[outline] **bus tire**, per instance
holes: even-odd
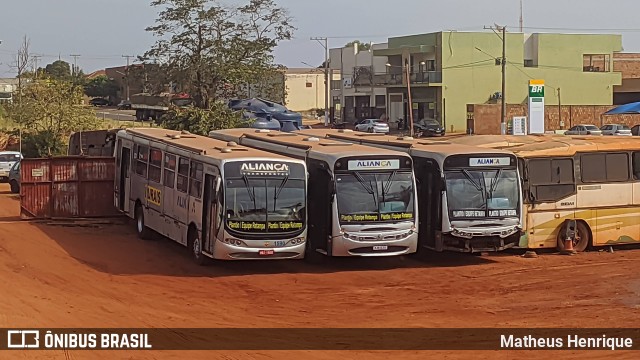
[[[576,221],[576,238],[573,243],[574,250],[577,252],[583,252],[587,250],[591,245],[591,232],[588,226],[585,222],[581,221]],[[560,229],[557,239],[557,251],[564,251],[564,243],[563,234],[565,234],[567,224],[565,223]]]
[[[150,229],[146,226],[144,216],[144,212],[141,205],[137,203],[135,210],[135,214],[136,228],[137,234],[140,239],[146,240],[150,239],[152,235]]]
[[[10,183],[10,189],[12,193],[16,194],[20,192],[20,188],[19,185],[16,180],[11,180]]]
[[[312,264],[320,264],[324,261],[326,256],[323,254],[315,250],[315,247],[312,241],[308,238],[306,243],[304,260],[309,263]]]
[[[187,238],[187,244],[189,252],[191,256],[196,264],[201,266],[206,265],[207,261],[207,257],[202,253],[202,242],[199,238],[198,233],[193,227],[189,227]]]

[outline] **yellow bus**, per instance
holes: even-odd
[[[523,182],[522,186],[525,205],[526,230],[520,241],[520,247],[530,249],[557,248],[562,251],[565,232],[569,220],[576,220],[576,233],[572,240],[575,250],[582,251],[592,247],[640,243],[640,161],[640,139],[631,137],[627,138],[600,136],[515,136],[482,135],[448,139],[452,142],[509,150],[517,155]]]

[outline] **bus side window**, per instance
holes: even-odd
[[[136,159],[136,174],[140,175],[146,179],[147,177],[147,168],[148,164],[149,148],[146,146],[138,145],[136,151],[134,155]]]
[[[176,156],[169,154],[165,154],[164,161],[164,175],[163,184],[167,187],[174,188],[175,178],[176,160]]]
[[[640,152],[635,152],[633,153],[632,162],[634,179],[636,180],[640,180]]]
[[[149,170],[149,180],[153,181],[157,183],[160,183],[162,176],[162,151],[157,149],[152,148],[150,149]]]
[[[189,192],[190,196],[200,199],[202,195],[203,166],[203,163],[191,161],[190,176]]]
[[[178,171],[176,189],[183,193],[188,193],[188,186],[189,164],[189,160],[185,158],[179,157]]]

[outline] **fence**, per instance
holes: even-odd
[[[90,157],[67,156],[42,159],[24,159],[21,163],[21,219],[46,219],[115,216],[118,212],[114,205],[114,193],[115,159],[111,157]]]

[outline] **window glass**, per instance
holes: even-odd
[[[627,181],[629,178],[629,164],[628,154],[624,153],[599,153],[595,154],[585,154],[581,156],[581,168],[582,180],[585,182],[612,182]]]
[[[179,161],[178,173],[185,176],[188,176],[189,172],[189,160],[184,158],[180,158]]]
[[[191,163],[189,192],[190,196],[197,197],[195,198],[200,198],[202,194],[203,165],[202,163],[192,161]]]
[[[633,170],[634,178],[639,181],[640,177],[640,152],[634,152],[633,155],[632,159],[633,161]]]

